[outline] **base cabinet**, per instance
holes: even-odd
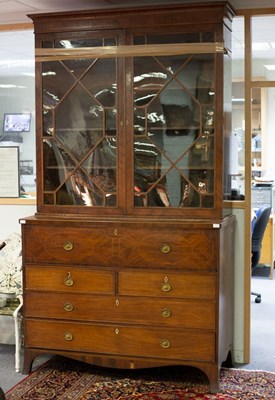
[[[212,391],[217,391],[219,383],[219,368],[230,352],[232,344],[232,234],[234,219],[230,217],[214,224],[209,221],[196,221],[196,224],[180,222],[124,222],[119,221],[106,223],[95,221],[82,223],[82,228],[74,221],[40,220],[35,218],[25,219],[23,225],[24,266],[25,348],[24,373],[29,372],[35,356],[42,352],[59,354],[101,365],[132,368],[178,364],[192,365],[202,369],[209,377]],[[143,241],[138,241],[132,248],[131,233],[143,231]],[[186,254],[186,243],[190,245]],[[94,252],[97,247],[103,250]]]

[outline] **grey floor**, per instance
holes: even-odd
[[[247,364],[237,365],[237,367],[248,369],[259,370],[275,371],[275,275],[273,280],[266,278],[252,277],[252,290],[259,291],[262,295],[262,303],[256,304],[251,296],[251,363]],[[26,377],[20,373],[16,373],[14,369],[14,346],[10,345],[0,345],[0,385],[5,392]],[[44,362],[45,358],[41,357],[36,360],[34,367],[35,369]]]
[[[253,290],[251,291],[260,292],[262,296],[262,301],[259,305],[254,302],[255,296],[251,296],[251,355],[250,364],[242,366],[246,369],[265,370],[275,372],[275,269],[274,272],[274,277],[271,281],[269,278],[252,277],[251,285]]]

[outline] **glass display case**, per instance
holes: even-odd
[[[227,137],[231,125],[223,127],[222,119],[216,117],[223,114],[223,99],[217,89],[217,82],[222,84],[224,77],[224,49],[217,44],[220,37],[209,29],[199,28],[198,33],[187,27],[171,27],[168,34],[164,35],[156,29],[128,31],[126,36],[119,30],[104,35],[92,32],[62,34],[51,40],[43,35],[37,36],[43,51],[60,50],[61,56],[54,59],[44,60],[40,66],[42,107],[38,112],[43,115],[38,143],[38,151],[41,156],[38,203],[40,212],[93,213],[123,213],[144,214],[159,213],[158,208],[166,208],[167,215],[196,216],[204,217],[221,216],[225,187],[222,183],[230,181],[226,159]],[[113,57],[113,51],[126,41],[132,48],[127,57]],[[81,57],[82,50],[106,48],[104,57]],[[135,48],[153,45],[154,54],[135,55]],[[68,49],[79,50],[74,59],[63,59],[62,53]],[[179,47],[189,44],[189,51],[179,52]],[[226,187],[226,192],[230,194],[230,187]]]

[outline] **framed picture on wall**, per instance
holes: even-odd
[[[0,197],[7,198],[16,198],[20,196],[20,187],[19,164],[19,146],[2,146],[0,149],[0,158],[1,162],[0,177]]]
[[[31,114],[29,113],[5,113],[4,116],[3,127],[3,131],[4,133],[13,132],[19,132],[17,133],[24,132],[29,132],[30,130],[31,118]]]

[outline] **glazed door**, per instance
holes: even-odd
[[[128,161],[133,167],[128,169],[128,209],[130,213],[150,215],[162,213],[165,207],[165,215],[176,215],[213,216],[213,211],[217,205],[216,193],[219,183],[218,179],[222,182],[220,171],[215,172],[215,152],[221,147],[222,129],[215,117],[217,108],[222,108],[222,101],[218,104],[216,89],[216,67],[219,55],[206,52],[196,52],[179,55],[136,57],[129,61],[127,66],[132,77],[128,90],[132,94],[133,122],[129,127],[127,138],[131,154]],[[141,33],[130,35],[134,45],[147,44],[205,43],[215,41],[214,33],[206,32],[202,33],[172,33],[163,35],[155,34],[142,35]]]
[[[123,158],[119,155],[124,144],[123,135],[123,126],[118,122],[123,120],[124,107],[120,105],[124,103],[121,78],[124,70],[124,60],[115,58],[79,58],[73,59],[60,59],[42,62],[38,67],[42,90],[38,97],[42,99],[41,109],[36,115],[43,115],[40,127],[38,123],[38,135],[43,135],[43,147],[41,147],[41,139],[38,140],[38,160],[42,161],[38,166],[41,170],[42,180],[38,181],[40,195],[38,203],[38,210],[57,213],[86,213],[101,212],[114,214],[122,212],[124,195],[121,175],[125,169]],[[123,42],[121,31],[109,31],[104,36],[102,32],[74,33],[64,34],[64,37],[51,35],[50,41],[45,34],[39,43],[42,48],[51,48],[62,49],[111,46],[117,46]]]
[[[70,33],[63,37],[51,35],[51,39],[47,40],[47,35],[42,36],[38,45],[45,48],[89,48],[104,47],[120,49],[126,44],[130,49],[126,55],[68,59],[59,59],[43,62],[37,68],[41,81],[41,93],[42,103],[38,101],[38,115],[43,115],[41,123],[38,127],[38,135],[42,135],[44,141],[38,140],[38,168],[41,172],[42,179],[38,181],[38,212],[44,212],[101,215],[158,215],[211,218],[221,216],[223,183],[222,171],[223,133],[223,101],[221,88],[223,84],[223,52],[205,52],[203,45],[217,41],[215,33],[206,31],[197,33],[193,26],[193,32],[179,33],[187,29],[169,27],[169,34],[158,34],[157,29],[149,34],[143,34],[141,29],[132,31],[108,30],[102,32]],[[140,45],[166,46],[169,55],[133,55],[131,48]],[[169,44],[187,44],[194,44],[195,51],[183,52],[178,55],[169,50]]]

